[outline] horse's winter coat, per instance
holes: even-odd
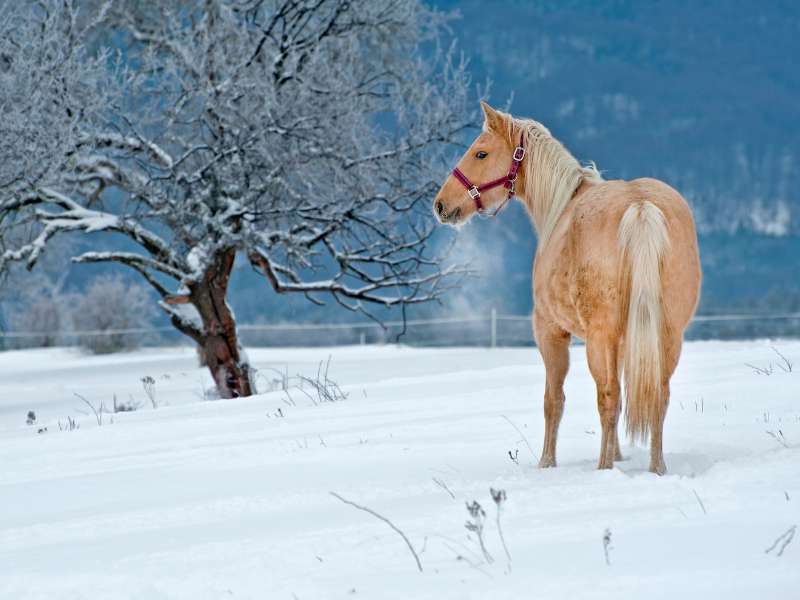
[[[475,186],[505,175],[521,137],[526,151],[514,183],[517,195],[527,209],[537,232],[538,244],[534,265],[534,334],[546,367],[544,410],[546,428],[540,467],[556,466],[556,437],[564,405],[563,385],[569,362],[568,345],[573,334],[585,340],[589,367],[597,387],[597,399],[602,429],[599,468],[612,468],[614,460],[621,460],[617,431],[620,408],[620,372],[624,374],[627,430],[633,439],[651,439],[650,471],[665,473],[662,447],[662,433],[669,396],[669,382],[680,355],[683,333],[697,306],[701,277],[695,227],[691,211],[679,193],[666,184],[654,179],[604,181],[594,167],[583,167],[539,122],[514,118],[484,104],[485,127],[456,167]],[[481,192],[478,202],[465,189],[464,180],[449,176],[434,200],[434,211],[441,222],[456,225],[468,220],[480,209],[485,212],[502,205],[509,192],[502,186]]]

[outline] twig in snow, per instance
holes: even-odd
[[[528,441],[527,438],[515,423],[514,423],[505,415],[500,415],[503,419],[507,421],[517,432],[521,436],[522,440],[526,445],[534,458],[538,462],[539,458],[534,451],[532,447]]]
[[[765,552],[767,554],[778,548],[777,557],[781,556],[786,548],[792,541],[796,531],[797,526],[793,524],[788,530],[781,534]]]
[[[766,431],[767,434],[774,439],[779,443],[785,448],[789,448],[790,447],[781,429],[776,430],[778,431]]]
[[[783,371],[788,373],[792,372],[793,368],[793,363],[776,348],[772,346],[772,349],[778,356],[781,360],[783,364],[778,363],[778,367],[782,369]]]
[[[432,479],[437,485],[443,489],[450,495],[452,499],[455,499],[455,495],[449,488],[444,481],[438,478],[434,477]]]
[[[98,426],[102,426],[102,417],[103,407],[101,402],[99,409],[93,405],[84,397],[79,394],[75,393],[73,394],[82,401],[91,409],[94,414],[97,421]]]
[[[693,493],[704,514],[707,514],[707,511],[705,507],[703,502],[698,494],[695,489],[692,489]]]
[[[758,374],[763,374],[768,376],[772,374],[774,369],[773,365],[771,362],[767,368],[759,367],[749,363],[744,364],[754,370]]]
[[[477,501],[473,500],[471,504],[467,502],[466,507],[471,517],[464,525],[467,530],[476,534],[484,558],[489,565],[495,561],[486,548],[483,533],[486,514],[482,507]]]
[[[342,502],[362,511],[367,512],[385,523],[399,535],[400,535],[408,547],[413,556],[419,571],[424,572],[418,555],[413,546],[405,534],[387,518],[383,516],[371,509],[344,498],[331,490],[330,494]]]
[[[603,545],[605,561],[608,567],[610,565],[610,551],[614,548],[611,544],[611,532],[609,528],[606,528],[603,535]]]
[[[506,500],[507,496],[505,490],[496,490],[490,487],[490,494],[496,505],[496,523],[500,539],[507,558],[508,567],[509,573],[512,568],[512,561],[511,556],[505,541],[501,525],[501,513],[502,505]]]

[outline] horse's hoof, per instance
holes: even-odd
[[[538,467],[543,469],[546,468],[552,468],[557,466],[555,458],[546,457],[542,457],[539,462]]]
[[[651,464],[649,470],[653,473],[657,475],[662,476],[667,473],[667,469],[665,463],[661,462],[660,464],[656,465]]]

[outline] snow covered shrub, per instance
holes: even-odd
[[[37,297],[31,296],[11,309],[7,317],[8,325],[11,332],[26,336],[14,339],[14,347],[52,347],[57,345],[62,341],[62,336],[69,328],[70,315],[65,297],[56,292],[48,294],[43,294]]]
[[[76,330],[81,332],[80,341],[82,347],[96,354],[112,353],[134,349],[141,345],[146,336],[140,330],[152,327],[152,306],[147,289],[141,285],[128,282],[118,276],[100,276],[88,286],[85,293],[76,303],[74,310],[74,322]]]
[[[35,273],[30,273],[21,268],[15,268],[6,273],[0,288],[0,307],[3,311],[6,327],[14,336],[7,339],[10,347],[16,348],[39,347],[51,347],[64,342],[64,335],[71,330],[71,321],[70,296],[62,291],[66,272],[63,261],[56,256],[59,250],[68,246],[62,245],[52,248],[57,252],[46,257],[42,269]]]

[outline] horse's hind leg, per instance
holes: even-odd
[[[619,445],[617,433],[617,426],[620,409],[620,391],[619,376],[617,367],[619,346],[618,341],[606,336],[590,336],[587,340],[587,355],[589,367],[596,384],[598,409],[600,416],[602,431],[600,453],[598,464],[598,469],[609,469],[613,467],[613,463],[619,452]]]
[[[544,444],[541,458],[539,464],[539,468],[556,467],[556,450],[558,430],[563,411],[565,399],[563,388],[564,381],[569,367],[569,345],[571,337],[569,333],[535,313],[534,318],[535,337],[546,368],[546,379],[544,401],[545,431]]]
[[[677,366],[682,344],[681,336],[673,335],[668,337],[664,353],[665,360],[662,387],[662,397],[665,405],[661,413],[662,417],[652,430],[650,444],[651,448],[650,471],[657,474],[662,475],[666,473],[666,467],[663,455],[663,427],[669,402],[670,390],[669,382],[674,371]]]

